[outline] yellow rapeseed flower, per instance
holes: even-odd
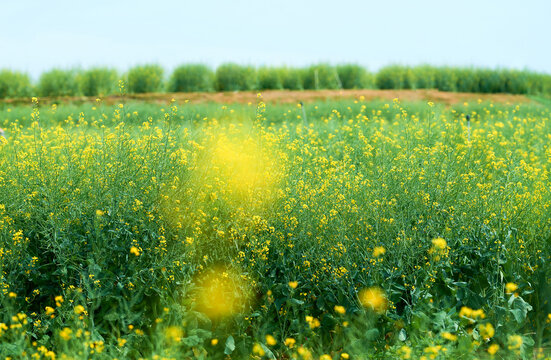
[[[46,305],[45,310],[46,315],[50,315],[54,313],[55,311],[55,309],[49,306],[47,306]]]
[[[196,302],[197,308],[200,312],[204,313],[212,319],[217,318],[217,319],[227,317],[239,313],[250,300],[252,294],[248,283],[243,275],[236,271],[217,266],[212,269],[199,274],[195,280],[198,285],[196,295]]]
[[[406,359],[406,360],[411,358],[412,349],[408,346],[407,345],[403,345],[398,351],[402,358],[402,359]]]
[[[459,338],[454,334],[449,333],[451,332],[444,332],[441,334],[444,339],[451,341],[455,341]]]
[[[264,356],[265,354],[265,352],[262,347],[259,343],[255,343],[252,350],[253,354],[260,356]]]
[[[500,348],[500,346],[499,345],[494,343],[488,347],[487,352],[491,355],[495,355]]]
[[[61,330],[59,334],[61,338],[67,341],[71,339],[72,330],[70,328],[66,327],[62,330]]]
[[[80,314],[84,312],[85,308],[81,305],[77,305],[76,307],[75,305],[74,312],[76,314]]]
[[[378,313],[381,313],[385,311],[387,307],[387,300],[383,290],[377,287],[372,287],[363,290],[360,292],[359,297],[360,302],[363,306],[372,310]]]
[[[518,288],[518,285],[512,282],[510,282],[505,285],[506,293],[511,293],[515,292]]]
[[[342,315],[346,313],[346,309],[343,306],[337,305],[334,308],[335,312]]]
[[[479,325],[479,330],[481,335],[484,339],[488,339],[492,338],[495,334],[495,330],[492,324],[490,323],[485,323],[487,324],[483,324]]]
[[[130,249],[130,253],[136,256],[139,256],[140,255],[140,251],[139,250],[136,246],[132,246]]]
[[[472,317],[475,319],[484,319],[486,317],[484,312],[483,309],[472,310]]]
[[[298,282],[296,281],[290,281],[288,284],[288,286],[292,288],[292,289],[296,289],[298,285]]]
[[[169,341],[174,342],[180,342],[183,336],[183,331],[180,327],[174,326],[170,326],[165,329],[165,336]]]
[[[446,240],[440,237],[433,239],[432,242],[433,246],[438,249],[443,250],[447,247],[447,243]]]
[[[306,316],[305,318],[311,329],[313,329],[318,327],[321,325],[319,320],[318,319],[311,316]]]
[[[285,346],[290,347],[288,348],[292,348],[296,343],[296,340],[293,338],[286,338],[284,342]]]
[[[307,360],[312,358],[312,354],[311,353],[308,349],[301,346],[297,349],[297,352],[302,358],[303,359]]]
[[[460,317],[471,317],[472,311],[472,309],[468,307],[464,306],[460,309],[459,316]]]
[[[508,338],[508,346],[509,350],[513,350],[520,349],[523,343],[523,340],[521,336],[519,335],[509,335]]]
[[[477,319],[483,319],[485,318],[485,314],[483,310],[481,309],[474,310],[468,307],[464,306],[460,309],[459,316],[459,317],[463,317],[472,319],[476,320]]]
[[[386,251],[385,248],[381,246],[378,246],[373,249],[373,257],[378,257],[385,254]]]
[[[277,344],[277,340],[271,335],[269,334],[265,336],[266,342],[269,346],[273,346]]]

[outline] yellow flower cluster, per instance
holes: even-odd
[[[464,306],[460,309],[459,316],[459,317],[463,318],[467,318],[471,320],[484,319],[486,316],[483,310],[484,309],[480,309],[474,310],[468,307]]]

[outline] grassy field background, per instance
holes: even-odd
[[[228,104],[167,101],[163,104],[138,102],[121,97],[113,104],[99,100],[82,104],[44,103],[35,98],[30,105],[3,104],[0,108],[0,124],[7,133],[0,146],[0,356],[4,358],[68,358],[339,359],[399,358],[408,359],[549,358],[551,344],[550,217],[551,109],[545,101],[507,104],[473,99],[447,104],[419,101],[348,99],[294,103],[267,104],[261,94],[243,103]]]

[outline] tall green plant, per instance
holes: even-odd
[[[448,67],[441,67],[435,69],[435,85],[438,90],[445,91],[457,91],[457,76],[455,72],[452,68]]]
[[[28,75],[18,72],[7,70],[0,70],[0,99],[9,98],[25,97],[30,96],[32,91],[32,87]]]
[[[282,78],[282,73],[283,73],[282,69],[275,68],[271,67],[262,67],[257,70],[258,78],[258,86],[259,90],[272,89],[283,89]]]
[[[79,94],[79,87],[76,78],[76,71],[70,70],[54,69],[41,75],[38,86],[39,94],[42,96],[73,96]]]
[[[461,92],[480,92],[480,80],[478,72],[472,68],[456,68],[451,70],[456,83],[454,90]]]
[[[357,89],[374,88],[374,79],[372,75],[363,67],[359,65],[353,64],[344,64],[336,66],[336,70],[339,78],[341,82],[343,89]]]
[[[284,89],[295,90],[300,90],[304,89],[303,81],[304,73],[301,69],[295,68],[290,68],[286,67],[281,69],[282,85]]]
[[[219,91],[242,91],[253,90],[257,88],[257,74],[255,68],[251,66],[243,66],[232,63],[226,63],[218,67],[216,71],[216,89]]]
[[[397,65],[392,65],[380,69],[376,76],[375,80],[376,84],[379,89],[412,89],[414,86],[414,79],[412,70],[408,67]]]
[[[485,93],[499,93],[506,92],[506,74],[502,70],[484,69],[478,69],[477,72],[480,80],[479,85],[480,92]]]
[[[143,65],[141,66],[137,66],[129,70],[127,75],[128,91],[131,93],[138,93],[157,92],[162,90],[163,86],[163,76],[164,70],[158,65]]]
[[[411,68],[411,72],[413,76],[414,88],[419,89],[431,89],[435,88],[435,68],[431,66],[427,65],[422,65]]]
[[[304,76],[304,89],[312,89],[316,90],[321,89],[335,89],[342,88],[342,82],[340,79],[336,68],[328,64],[319,64],[308,67],[305,71]]]
[[[116,70],[107,68],[102,68],[98,67],[89,69],[78,74],[77,79],[78,85],[81,93],[86,96],[94,96],[111,94],[115,92],[117,79],[118,75]]]
[[[169,92],[206,92],[214,90],[214,73],[208,66],[200,64],[188,64],[177,67],[173,72],[169,81],[168,88]]]

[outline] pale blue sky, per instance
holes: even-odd
[[[257,65],[306,65],[322,61],[332,63],[355,62],[374,70],[391,63],[416,64],[422,63],[498,67],[524,68],[551,73],[551,0],[510,1],[506,0],[450,1],[441,0],[401,1],[297,1],[242,1],[182,1],[168,0],[146,1],[76,1],[20,1],[2,1],[0,8],[0,67],[26,71],[35,78],[43,71],[56,66],[61,68],[109,65],[122,71],[133,65],[156,62],[169,71],[179,64],[189,62],[202,62],[214,67],[226,61]]]

